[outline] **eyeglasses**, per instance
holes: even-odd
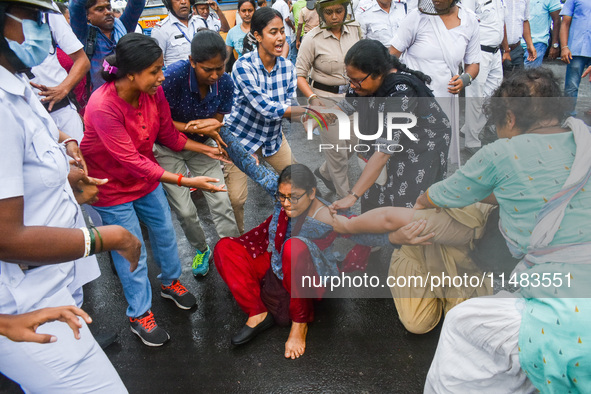
[[[345,74],[343,76],[348,83],[353,86],[357,88],[361,88],[361,84],[372,74],[370,73],[369,73],[362,79],[358,81],[354,80],[350,78]]]
[[[280,202],[289,201],[290,204],[297,204],[300,199],[304,197],[307,193],[305,193],[300,196],[286,196],[282,194],[277,192],[275,195],[275,199]]]
[[[31,9],[27,7],[20,7],[20,9],[25,10],[29,13],[28,14],[24,19],[32,20],[36,22],[38,26],[44,25],[45,21],[45,13],[39,10],[35,9]],[[7,16],[16,21],[22,24],[23,23],[23,19],[16,17],[16,16],[9,13],[6,13],[6,17]]]

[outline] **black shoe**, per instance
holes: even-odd
[[[267,313],[267,315],[263,321],[254,327],[250,327],[246,325],[231,338],[232,345],[241,345],[246,343],[253,339],[260,333],[266,330],[274,325],[274,320],[271,313]]]
[[[321,174],[318,167],[315,171],[314,169],[314,175],[324,183],[325,185],[331,192],[336,193],[336,189],[333,182],[330,180],[321,175]]]

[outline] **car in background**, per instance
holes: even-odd
[[[166,7],[161,0],[147,0],[144,10],[141,15],[139,19],[138,24],[142,31],[142,33],[149,36],[153,27],[160,21],[168,16],[168,11]]]
[[[139,27],[135,32],[139,32],[140,27],[142,33],[149,36],[153,27],[160,21],[168,16],[168,10],[161,0],[146,0],[146,4],[144,10],[141,15],[138,23]],[[218,3],[226,16],[232,28],[235,24],[235,19],[237,3],[237,0],[217,0]],[[225,38],[225,32],[222,36]]]

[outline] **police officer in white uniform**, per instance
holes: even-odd
[[[404,19],[407,13],[407,5],[405,0],[372,0],[371,2],[361,1],[356,11],[356,20],[360,23],[364,39],[365,38],[379,41],[388,48],[395,32],[398,28],[399,22]]]
[[[41,65],[31,68],[35,77],[31,81],[41,100],[60,130],[80,142],[83,136],[83,124],[76,107],[69,98],[70,93],[88,72],[90,68],[90,63],[81,43],[77,38],[63,15],[51,13],[47,15],[48,22],[53,39],[53,47],[50,54]],[[71,57],[74,63],[69,73],[60,65],[56,51],[56,45]]]
[[[494,90],[499,86],[503,78],[501,45],[505,39],[505,7],[502,0],[462,0],[462,5],[468,9],[474,11],[480,22],[479,28],[481,49],[480,71],[477,76],[465,90],[466,98],[466,110],[465,123],[461,130],[465,137],[465,144],[466,150],[473,154],[482,146],[479,138],[479,134],[486,124],[486,118],[482,110],[483,99],[491,95]]]
[[[29,85],[29,80],[19,74],[43,62],[51,49],[51,35],[48,25],[43,22],[42,11],[57,12],[57,7],[49,0],[1,0],[0,5],[0,115],[4,128],[0,136],[0,231],[3,235],[0,239],[0,314],[19,314],[46,307],[81,304],[81,286],[99,276],[98,265],[91,252],[115,249],[123,251],[133,262],[138,260],[141,246],[138,240],[121,227],[87,228],[67,178],[69,170],[68,154],[83,164],[76,141],[61,133]],[[26,392],[60,393],[65,392],[99,392],[120,393],[127,392],[117,373],[92,336],[85,323],[81,321],[81,340],[75,340],[67,324],[59,322],[46,323],[38,328],[38,332],[56,336],[60,340],[49,344],[11,342],[7,337],[0,337],[0,372],[20,384]],[[97,241],[100,230],[102,239]]]
[[[151,36],[156,39],[163,52],[165,66],[167,66],[179,60],[187,60],[190,53],[192,35],[189,25],[191,18],[191,8],[194,4],[194,0],[162,0],[169,11],[169,15],[164,19],[156,24],[151,33]]]
[[[194,11],[193,17],[191,19],[190,26],[193,36],[199,29],[204,28],[218,32],[222,32],[227,33],[229,30],[229,24],[224,14],[220,9],[218,4],[214,1],[210,0],[196,0],[193,7]],[[210,6],[214,12],[210,12]]]

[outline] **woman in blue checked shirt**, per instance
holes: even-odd
[[[234,108],[226,123],[228,128],[250,154],[258,154],[278,172],[294,162],[290,148],[281,130],[282,119],[301,115],[306,111],[302,108],[294,106],[296,95],[296,74],[294,65],[281,56],[286,40],[281,14],[272,8],[261,8],[254,12],[251,24],[251,32],[257,41],[257,48],[238,59],[234,65],[232,75],[235,87],[234,94]],[[244,211],[243,207],[247,197],[247,176],[233,165],[227,165],[225,169],[226,183],[240,233],[244,233]]]

